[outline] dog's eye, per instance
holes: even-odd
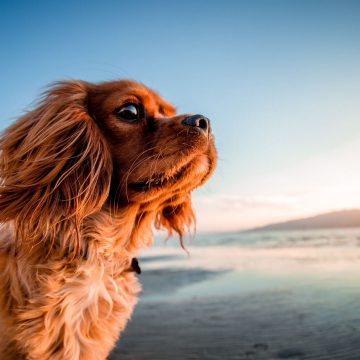
[[[116,112],[117,116],[124,120],[128,122],[134,122],[140,119],[141,117],[141,110],[138,104],[132,103],[127,103],[122,106],[116,110]]]

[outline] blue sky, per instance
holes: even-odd
[[[46,84],[58,79],[77,78],[93,81],[127,78],[138,80],[152,87],[177,106],[179,112],[203,113],[212,120],[220,157],[218,170],[211,182],[195,194],[200,230],[223,230],[243,228],[334,209],[360,206],[360,191],[356,189],[360,180],[360,168],[357,159],[360,147],[360,1],[196,1],[172,1],[1,1],[0,8],[1,86],[0,128],[4,128],[33,103]]]

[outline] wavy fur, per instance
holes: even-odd
[[[142,247],[150,245],[152,241],[152,226],[167,228],[170,235],[174,230],[182,237],[185,231],[195,220],[191,205],[190,191],[204,182],[210,175],[215,165],[216,156],[213,144],[209,147],[199,134],[191,135],[189,153],[177,155],[174,163],[174,151],[180,146],[177,128],[182,131],[181,121],[184,117],[175,116],[173,108],[152,91],[139,84],[127,80],[95,85],[82,81],[58,82],[47,91],[37,107],[23,116],[4,132],[0,140],[0,221],[3,225],[0,237],[0,332],[5,335],[0,340],[1,359],[58,360],[99,360],[107,357],[127,323],[136,304],[140,286],[131,268],[132,259]],[[136,125],[137,132],[133,135],[134,128],[116,118],[114,110],[125,101],[126,96],[135,95],[143,101],[145,110],[152,113],[152,121]],[[199,175],[199,154],[207,170]],[[149,184],[148,188],[138,189],[142,183]],[[165,115],[168,119],[167,123],[159,121]],[[154,126],[155,117],[159,117],[158,125]]]

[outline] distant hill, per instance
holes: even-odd
[[[345,228],[360,227],[360,209],[352,209],[348,210],[336,211],[322,214],[310,217],[299,219],[278,223],[270,224],[265,226],[252,229],[247,231],[274,230],[298,230],[315,229],[338,228]]]

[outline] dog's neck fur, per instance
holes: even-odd
[[[85,218],[81,228],[81,244],[85,244],[84,251],[75,253],[64,245],[71,241],[68,237],[76,235],[70,227],[66,229],[58,228],[57,240],[52,247],[46,242],[50,239],[43,238],[41,243],[31,246],[23,246],[27,239],[22,239],[22,245],[17,247],[14,238],[15,223],[7,223],[8,230],[1,232],[0,262],[2,266],[0,276],[0,305],[10,325],[20,309],[27,309],[21,313],[21,330],[15,330],[9,338],[17,336],[17,344],[20,344],[21,352],[35,354],[31,359],[104,359],[115,343],[131,315],[141,288],[136,278],[132,264],[132,260],[140,248],[149,244],[152,239],[151,225],[156,212],[143,213],[137,205],[130,205],[115,212],[106,208]],[[63,340],[60,335],[52,337],[61,326],[67,329],[66,333],[71,339],[64,351],[62,347],[53,357],[45,357],[43,353],[50,354],[56,343]],[[18,347],[14,347],[4,344],[11,353],[21,358]],[[47,337],[41,336],[32,343],[32,334],[51,334]],[[94,332],[85,332],[87,321]],[[43,317],[48,320],[53,315],[53,321],[42,322]],[[94,352],[94,344],[100,344],[100,348]],[[11,355],[5,359],[14,359]],[[37,326],[34,331],[33,324]],[[81,316],[86,313],[86,318]]]
[[[136,256],[139,250],[152,244],[153,238],[152,226],[155,216],[155,211],[142,211],[139,204],[133,204],[117,210],[105,209],[94,215],[89,217],[84,223],[82,234],[84,240],[83,242],[87,247],[87,258],[91,261],[95,261],[99,255],[103,256],[105,260],[111,260],[115,258],[123,258],[126,253],[130,258]]]
[[[35,282],[30,280],[40,271],[44,273],[58,271],[67,266],[75,274],[78,268],[85,266],[92,269],[100,268],[115,278],[126,272],[131,271],[133,258],[137,256],[139,250],[152,244],[153,237],[152,228],[155,212],[144,212],[140,211],[139,205],[130,205],[125,208],[119,209],[115,212],[105,208],[85,219],[80,236],[84,248],[75,256],[74,249],[68,246],[72,241],[67,236],[74,236],[74,231],[61,231],[62,238],[58,238],[57,243],[51,245],[46,238],[42,239],[35,245],[24,246],[26,239],[22,239],[22,245],[16,247],[14,223],[6,223],[1,233],[0,254],[7,254],[13,259],[11,263],[23,270],[18,274],[23,293],[23,298],[31,297],[37,286]]]
[[[39,264],[47,262],[51,259],[68,258],[72,260],[78,259],[89,263],[104,262],[117,263],[117,268],[128,268],[133,257],[137,256],[139,249],[152,245],[153,237],[152,224],[155,218],[155,211],[144,211],[139,204],[130,204],[125,207],[114,210],[107,207],[85,219],[80,234],[74,233],[73,229],[65,222],[58,230],[55,243],[52,243],[47,235],[41,235],[34,241],[27,244],[27,239],[16,239],[16,223],[6,223],[7,231],[3,231],[0,252],[5,252],[29,260],[34,264]],[[80,249],[76,249],[73,244],[75,236],[80,236]]]

